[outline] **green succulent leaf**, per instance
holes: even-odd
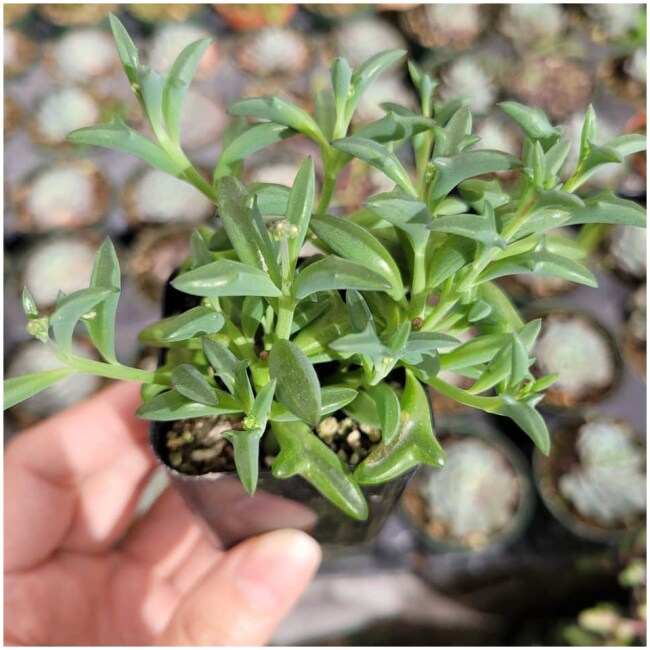
[[[286,126],[270,122],[256,124],[244,131],[235,138],[223,149],[213,173],[213,182],[225,176],[231,175],[239,163],[255,152],[266,148],[289,137],[296,135],[297,131]]]
[[[247,493],[252,496],[255,492],[258,480],[259,468],[259,444],[264,431],[261,427],[244,430],[229,430],[222,432],[223,437],[233,445],[236,470],[243,486]]]
[[[181,52],[173,64],[165,82],[162,95],[162,110],[165,124],[172,140],[178,143],[180,136],[180,125],[182,106],[188,89],[200,62],[207,49],[212,44],[212,39],[204,38],[188,45]]]
[[[273,475],[278,478],[288,478],[299,474],[322,494],[354,519],[364,521],[368,516],[368,506],[362,493],[343,461],[302,423],[273,423],[273,429],[280,447],[280,451],[273,464]]]
[[[240,413],[243,411],[242,406],[231,396],[226,392],[215,389],[215,394],[218,404],[217,406],[208,405],[193,401],[185,397],[175,390],[170,390],[159,394],[146,401],[137,411],[137,415],[144,419],[152,421],[174,421],[183,419]]]
[[[229,391],[243,406],[245,410],[250,410],[253,405],[253,398],[252,389],[246,370],[248,366],[248,362],[239,359],[223,344],[208,337],[202,337],[201,342],[202,348],[208,362]]]
[[[180,291],[193,295],[207,297],[236,296],[247,296],[278,297],[283,294],[264,271],[244,263],[226,259],[221,259],[195,269],[180,274],[171,282],[172,286]]]
[[[383,440],[356,469],[353,476],[361,485],[382,483],[392,480],[420,463],[428,464],[434,467],[441,467],[444,463],[444,453],[435,436],[428,395],[424,388],[411,372],[406,370],[406,384],[400,402],[402,414],[398,431],[387,442]]]
[[[548,455],[550,448],[550,437],[547,426],[544,420],[534,407],[529,403],[525,401],[518,401],[508,395],[501,395],[503,403],[495,412],[497,414],[506,416],[513,420],[533,441],[543,454]]]
[[[269,356],[269,368],[271,378],[277,380],[276,394],[278,399],[286,408],[312,427],[317,425],[321,416],[321,389],[315,370],[301,349],[294,343],[284,339],[279,339],[274,343]]]
[[[331,69],[331,78],[334,101],[337,115],[344,115],[346,105],[348,100],[353,71],[348,62],[345,58],[339,57],[334,60]]]
[[[383,277],[390,285],[390,291],[386,292],[395,300],[400,300],[404,295],[404,289],[399,268],[390,254],[382,244],[366,229],[344,219],[327,215],[314,215],[311,221],[311,229],[333,252],[345,259],[362,265]]]
[[[463,152],[451,157],[441,157],[433,158],[432,162],[436,170],[430,189],[429,200],[436,200],[445,196],[461,182],[478,175],[500,171],[515,169],[521,166],[521,162],[515,157],[504,152],[488,150],[479,150]]]
[[[463,368],[489,362],[494,356],[507,342],[509,337],[505,334],[484,334],[459,345],[450,351],[445,352],[440,354],[441,366],[442,369],[450,371],[456,371]]]
[[[23,311],[29,320],[39,317],[39,313],[38,308],[34,299],[30,291],[25,286],[21,295],[21,302]]]
[[[218,403],[214,388],[210,385],[205,377],[200,370],[190,364],[180,364],[174,368],[171,374],[171,378],[172,386],[184,397],[192,401],[211,406],[216,406]]]
[[[329,347],[337,352],[346,356],[357,354],[365,356],[377,361],[383,357],[389,357],[393,356],[392,350],[379,339],[374,329],[367,327],[364,331],[345,335],[330,343]]]
[[[358,391],[352,388],[337,386],[324,386],[321,390],[321,396],[322,404],[320,417],[322,418],[344,408],[357,398]],[[279,403],[274,403],[270,415],[271,420],[277,422],[289,422],[301,420]]]
[[[488,202],[485,206],[486,210],[483,215],[463,214],[435,218],[429,226],[430,230],[464,237],[478,241],[483,244],[490,247],[496,246],[502,249],[506,249],[506,241],[498,234],[493,210]]]
[[[366,61],[354,71],[351,82],[352,92],[347,104],[347,117],[350,118],[356,109],[363,94],[370,85],[382,74],[406,54],[406,50],[391,50],[378,53],[370,58]]]
[[[325,147],[329,144],[325,136],[318,125],[305,111],[286,99],[278,96],[260,97],[243,99],[231,104],[228,110],[229,115],[250,117],[283,125],[304,134]]]
[[[377,194],[364,203],[369,211],[394,225],[397,228],[407,233],[414,240],[426,239],[428,226],[432,223],[432,218],[425,204],[409,195],[399,191]]]
[[[107,238],[100,247],[96,255],[91,276],[90,286],[96,288],[108,288],[114,292],[95,306],[93,318],[86,318],[85,322],[92,341],[96,348],[109,363],[117,363],[115,352],[115,322],[121,284],[121,277],[119,263],[115,249],[111,241]]]
[[[646,210],[633,201],[618,198],[613,192],[604,192],[585,200],[584,207],[574,210],[569,218],[563,225],[573,225],[594,223],[621,224],[642,227],[646,227]]]
[[[301,166],[297,174],[288,199],[286,214],[287,221],[298,229],[297,234],[289,239],[289,252],[292,260],[296,260],[304,241],[309,227],[313,208],[315,189],[315,173],[312,159],[309,156]]]
[[[593,287],[597,286],[596,279],[589,269],[577,261],[549,252],[541,243],[535,250],[524,254],[510,256],[490,264],[484,272],[479,275],[477,282],[482,282],[513,274],[534,273],[540,275],[546,275],[559,278]]]
[[[55,339],[60,348],[68,354],[72,354],[72,338],[76,324],[86,315],[92,318],[93,310],[108,297],[117,293],[115,289],[103,287],[91,287],[76,291],[59,299],[55,310],[49,320]]]
[[[524,324],[518,311],[510,298],[502,289],[492,282],[483,282],[477,288],[477,297],[489,305],[491,310],[491,318],[498,323],[499,330],[512,331],[519,330]]]
[[[190,339],[202,334],[212,334],[220,331],[224,324],[224,317],[213,309],[208,307],[198,306],[178,315],[165,318],[143,329],[138,337],[141,342],[152,345],[163,343],[173,343]]]
[[[360,159],[378,169],[399,186],[406,193],[416,197],[417,193],[409,176],[396,155],[378,143],[368,139],[355,136],[351,136],[334,141],[332,145],[335,149]]]
[[[386,384],[382,382],[367,389],[369,394],[375,402],[379,419],[379,423],[382,436],[382,441],[387,445],[391,443],[397,434],[401,423],[401,408],[399,399],[395,392]]]
[[[132,129],[122,122],[119,117],[113,116],[111,123],[79,128],[71,132],[66,139],[72,143],[90,145],[126,152],[136,156],[155,168],[167,173],[174,177],[181,178],[184,170],[180,169],[177,165],[160,146]]]
[[[361,332],[365,330],[369,327],[374,331],[374,320],[371,312],[361,293],[353,289],[346,290],[346,296],[345,300],[352,328],[354,332]]]
[[[645,135],[634,133],[619,136],[605,143],[604,147],[616,151],[620,157],[624,157],[638,152],[645,151],[647,146],[647,139]]]
[[[46,389],[65,377],[75,372],[73,368],[62,368],[43,371],[3,380],[3,407],[5,410],[21,402]]]
[[[458,187],[459,192],[463,199],[476,211],[480,213],[484,212],[486,202],[496,209],[510,202],[510,195],[504,191],[499,181],[495,180],[470,179],[460,183]]]
[[[219,180],[216,194],[219,207],[219,215],[232,245],[242,263],[260,270],[267,274],[276,287],[281,286],[281,277],[275,253],[267,230],[261,215],[253,203],[253,199],[244,186],[236,178],[227,176]]]
[[[262,216],[273,216],[277,217],[286,215],[290,191],[289,187],[282,185],[270,183],[253,183],[248,186],[249,191],[255,196],[257,208]]]
[[[549,121],[547,116],[541,109],[528,107],[513,101],[498,103],[499,108],[514,120],[531,140],[551,140],[557,138],[561,135],[561,129],[552,125]]]
[[[433,250],[431,254],[427,254],[427,286],[432,288],[440,285],[462,268],[473,261],[477,245],[475,241],[458,235],[450,235],[444,240],[442,244]]]
[[[406,116],[390,111],[380,119],[370,123],[362,127],[355,132],[356,137],[367,139],[383,144],[405,140],[434,127],[435,123],[432,119],[421,116]]]
[[[263,431],[265,430],[270,417],[272,405],[277,383],[276,380],[271,380],[262,387],[259,391],[250,410],[250,414],[257,422],[257,426]]]
[[[131,85],[137,87],[138,85],[138,78],[137,71],[139,67],[139,58],[137,49],[134,44],[127,31],[119,19],[113,14],[109,15],[110,25],[115,43],[117,47],[119,57],[127,77]]]
[[[259,326],[263,321],[266,306],[264,302],[260,297],[252,296],[246,296],[243,301],[241,315],[240,314],[242,332],[247,339],[253,339]]]
[[[214,261],[208,245],[202,233],[198,230],[193,230],[190,240],[190,249],[191,265],[192,269],[195,269],[213,262]]]
[[[366,266],[331,255],[309,265],[300,272],[295,281],[295,298],[302,299],[318,291],[352,289],[374,291],[387,291],[391,289],[390,283],[381,275],[369,270]]]

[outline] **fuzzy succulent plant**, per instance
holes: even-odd
[[[167,349],[166,362],[154,372],[120,364],[114,353],[115,318],[120,289],[120,271],[113,245],[107,240],[97,254],[89,288],[59,295],[54,312],[46,318],[27,288],[22,295],[29,331],[55,351],[66,367],[6,381],[5,406],[11,406],[74,372],[142,382],[141,417],[158,422],[227,416],[234,426],[220,434],[231,443],[237,471],[246,490],[254,492],[260,469],[260,447],[275,446],[271,471],[278,478],[300,475],[352,517],[363,520],[369,511],[360,487],[392,480],[419,463],[442,466],[445,455],[435,436],[425,384],[460,403],[512,419],[547,453],[550,443],[547,427],[535,407],[555,377],[534,378],[529,358],[541,321],[526,323],[494,280],[512,273],[545,273],[594,286],[594,275],[568,252],[574,244],[545,234],[560,225],[600,222],[645,225],[645,210],[610,193],[582,199],[575,192],[600,166],[646,147],[642,135],[625,135],[596,147],[594,111],[585,116],[580,162],[565,184],[557,176],[570,144],[541,111],[508,101],[500,106],[523,130],[525,143],[521,158],[500,151],[473,149],[472,114],[462,101],[434,101],[435,81],[410,62],[409,73],[420,99],[417,111],[396,103],[383,104],[384,116],[351,132],[355,112],[370,84],[405,55],[401,50],[378,53],[354,70],[342,57],[331,64],[331,89],[318,94],[313,116],[281,96],[248,98],[233,103],[228,112],[236,118],[223,137],[222,150],[210,180],[190,162],[180,144],[181,109],[190,81],[211,41],[205,38],[185,48],[165,75],[140,63],[138,52],[123,26],[113,16],[111,24],[126,75],[152,130],[150,139],[120,121],[79,129],[68,136],[69,141],[126,151],[200,190],[215,206],[220,221],[203,224],[191,236],[191,253],[171,285],[194,299],[197,305],[145,328],[140,337],[145,344]],[[317,187],[312,159],[304,160],[291,187],[261,183],[245,186],[239,179],[247,156],[298,133],[314,141],[322,154],[323,181]],[[394,189],[368,198],[361,211],[334,217],[337,176],[354,157],[384,173]],[[341,415],[382,434],[355,468],[343,461],[315,432],[326,417]],[[85,325],[103,361],[77,357],[70,343],[77,324]],[[508,190],[481,175],[518,169],[518,183]],[[457,388],[439,377],[441,369],[471,379],[470,388]],[[398,153],[411,148],[416,172],[409,174]],[[480,333],[466,344],[459,341],[470,327]],[[302,256],[307,242],[318,254]]]
[[[560,477],[558,485],[560,492],[582,516],[591,519],[604,526],[613,526],[640,519],[646,511],[646,475],[644,457],[634,431],[627,423],[605,419],[600,419],[583,425],[579,430],[576,447],[580,462],[580,466]]]

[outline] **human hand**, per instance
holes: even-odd
[[[263,645],[306,588],[320,561],[320,548],[306,533],[286,530],[269,533],[245,541],[226,553],[217,550],[207,541],[177,494],[169,488],[145,516],[134,522],[133,514],[140,492],[156,464],[147,444],[147,423],[134,417],[139,398],[136,385],[122,383],[18,435],[6,448],[4,471],[5,644],[33,645]]]

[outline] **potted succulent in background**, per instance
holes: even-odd
[[[529,469],[523,455],[511,442],[494,430],[470,418],[449,420],[439,433],[440,441],[446,453],[446,464],[443,472],[427,467],[421,468],[407,487],[401,504],[402,510],[425,544],[438,551],[477,551],[502,547],[516,541],[524,532],[532,516],[535,496]]]
[[[534,457],[534,472],[539,491],[546,506],[561,523],[578,536],[595,541],[615,541],[644,525],[647,499],[646,486],[645,444],[641,437],[628,422],[606,416],[599,416],[580,421],[566,421],[558,426],[553,435],[553,446],[548,457],[543,457],[536,453]]]
[[[494,280],[512,273],[547,273],[592,286],[594,275],[570,254],[562,238],[545,236],[549,229],[564,225],[600,222],[645,225],[645,210],[610,193],[582,200],[574,192],[600,165],[644,148],[645,138],[630,134],[595,146],[595,115],[589,110],[585,120],[580,161],[567,184],[556,177],[569,145],[541,111],[510,102],[500,105],[527,136],[522,159],[503,152],[468,148],[476,144],[470,110],[459,101],[434,102],[435,82],[412,63],[408,71],[421,99],[417,112],[394,102],[383,106],[386,115],[349,133],[355,111],[368,87],[405,54],[402,50],[379,53],[354,70],[340,57],[332,65],[332,89],[316,96],[314,117],[280,96],[242,99],[228,108],[235,119],[224,136],[221,155],[209,180],[189,161],[180,144],[180,113],[192,76],[211,41],[205,38],[185,48],[165,75],[143,64],[125,28],[113,17],[111,22],[122,64],[154,136],[148,139],[120,121],[79,129],[68,140],[131,152],[158,169],[192,185],[217,206],[219,223],[205,224],[191,234],[190,255],[169,285],[164,318],[141,331],[141,342],[161,349],[160,367],[153,371],[121,365],[114,353],[115,317],[120,290],[120,270],[112,243],[107,239],[97,253],[89,287],[60,295],[50,317],[43,314],[27,288],[22,295],[29,332],[52,348],[66,367],[5,381],[5,406],[11,406],[74,373],[142,382],[140,416],[152,421],[152,447],[189,504],[226,547],[256,532],[290,525],[308,529],[321,541],[342,544],[368,540],[378,529],[417,464],[442,467],[445,455],[435,436],[426,386],[465,405],[513,419],[546,455],[550,446],[548,430],[536,407],[555,376],[533,377],[529,356],[542,322],[525,322]],[[312,159],[304,160],[291,187],[261,182],[245,186],[238,179],[248,155],[298,133],[314,141],[322,152],[323,184],[317,189]],[[379,169],[395,188],[369,198],[362,209],[343,218],[334,216],[336,179],[353,157]],[[103,361],[76,356],[71,344],[76,326],[85,326]],[[480,175],[520,169],[519,183],[508,190]],[[440,370],[450,370],[472,381],[468,388],[455,387],[439,377]],[[397,154],[410,146],[417,165],[410,176]],[[463,344],[460,340],[470,328],[479,334]]]

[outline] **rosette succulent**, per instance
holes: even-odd
[[[435,436],[425,385],[461,403],[513,419],[545,453],[550,449],[548,430],[535,407],[555,377],[533,377],[530,356],[541,321],[526,323],[494,280],[512,273],[546,273],[594,286],[593,274],[545,232],[561,225],[601,222],[645,225],[645,210],[609,193],[583,199],[574,192],[600,165],[644,148],[646,139],[636,134],[615,138],[603,146],[594,146],[595,118],[591,110],[585,119],[580,160],[566,184],[557,175],[570,145],[541,111],[511,102],[500,105],[526,135],[522,156],[474,148],[471,111],[459,101],[438,101],[435,81],[411,62],[409,72],[420,101],[416,110],[394,102],[383,104],[384,116],[353,130],[354,113],[370,85],[404,56],[403,50],[380,52],[354,69],[342,57],[333,61],[330,88],[317,94],[313,116],[281,96],[245,98],[229,106],[235,119],[223,138],[221,154],[209,179],[188,159],[179,142],[183,97],[210,41],[205,38],[186,47],[165,74],[141,64],[138,52],[123,26],[112,17],[112,27],[125,73],[154,134],[148,138],[120,121],[79,129],[68,136],[69,141],[126,151],[199,190],[215,205],[219,220],[205,223],[191,234],[191,253],[170,284],[193,305],[144,329],[140,341],[166,350],[165,362],[153,372],[120,364],[114,353],[115,317],[120,290],[120,272],[113,245],[107,240],[98,251],[89,287],[59,295],[54,312],[47,318],[27,288],[22,298],[30,332],[55,350],[65,367],[6,381],[5,404],[11,406],[74,372],[142,382],[141,418],[171,423],[194,418],[227,418],[229,428],[213,436],[224,438],[244,488],[251,494],[266,466],[277,479],[299,475],[352,517],[363,520],[369,512],[361,487],[388,482],[419,464],[443,465],[444,453]],[[322,156],[323,183],[316,183],[313,160],[304,159],[291,186],[263,183],[243,184],[240,180],[248,155],[299,134],[315,142]],[[354,157],[384,173],[394,189],[369,197],[361,210],[341,216],[330,214],[337,177]],[[322,438],[332,420],[356,422],[344,437],[351,450],[361,440],[368,448],[341,458]],[[78,357],[70,345],[76,325],[86,327],[103,361]],[[508,190],[481,175],[517,169],[519,181]],[[458,388],[440,378],[441,369],[471,379],[470,388]],[[411,149],[416,169],[411,175],[397,153]],[[460,344],[460,337],[471,327],[479,332],[470,342]]]

